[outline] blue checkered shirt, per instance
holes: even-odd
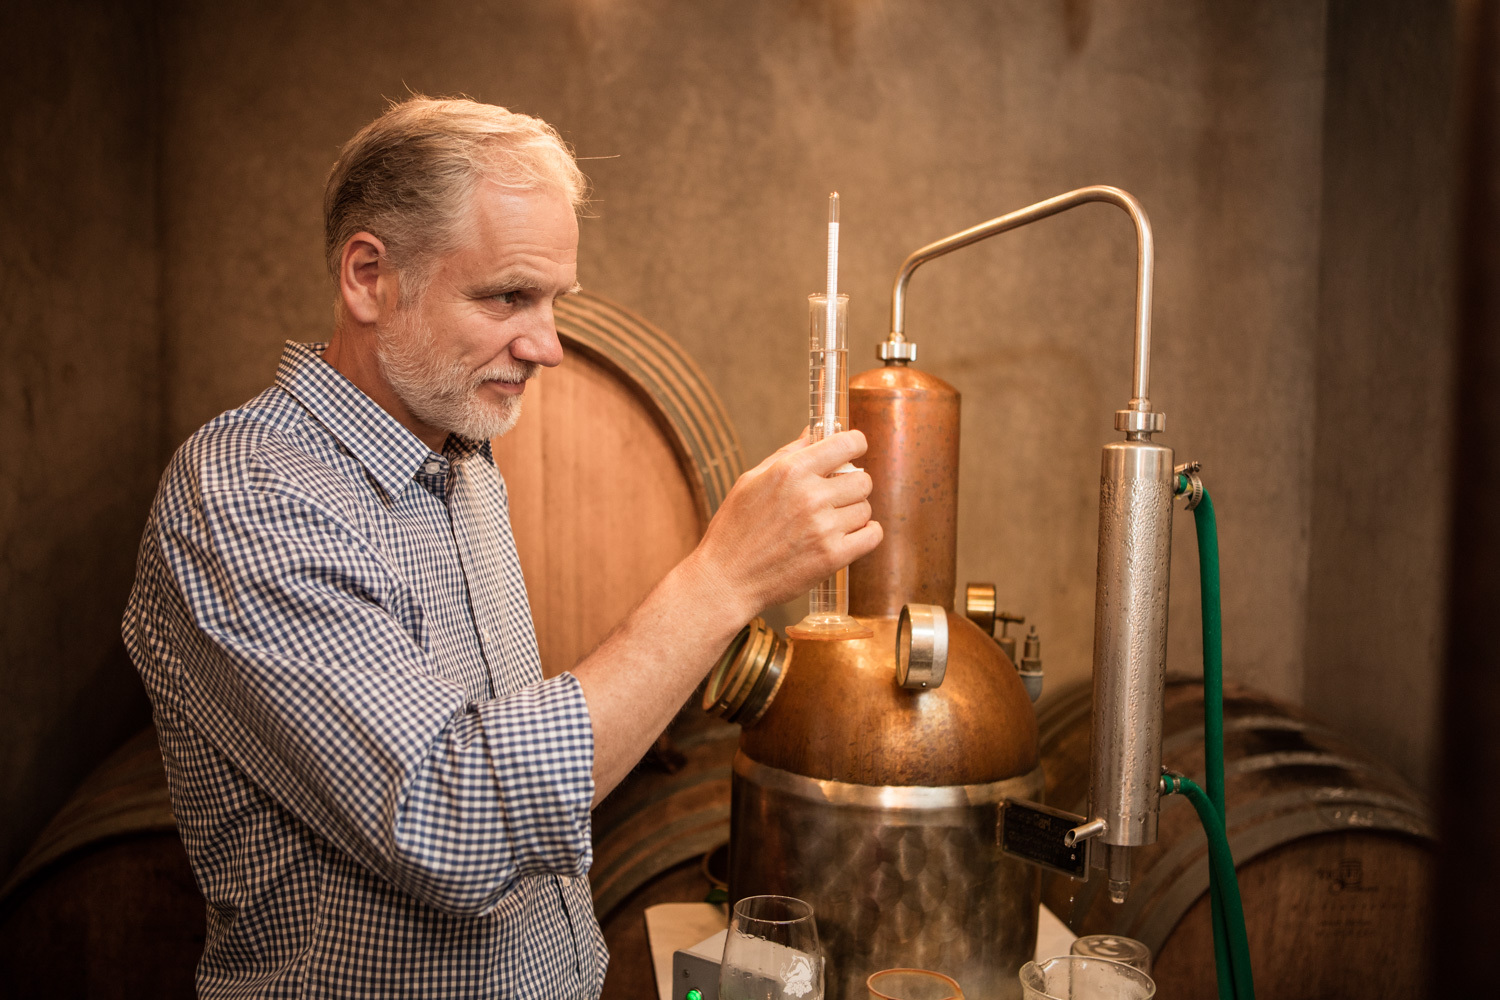
[[[607,957],[589,894],[593,737],[586,702],[573,674],[544,680],[502,484],[485,445],[451,438],[438,456],[321,359],[318,346],[287,344],[274,387],[202,428],[174,455],[151,510],[122,631],[151,697],[178,826],[207,906],[209,932],[196,983],[203,997],[597,997]],[[498,554],[467,565],[447,503],[457,463],[478,454],[472,469]]]

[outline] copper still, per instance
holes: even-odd
[[[870,504],[886,535],[880,547],[850,567],[849,611],[875,633],[871,639],[785,642],[759,620],[744,631],[714,673],[706,702],[745,727],[733,766],[730,889],[733,899],[764,893],[794,895],[813,903],[828,963],[828,1000],[863,997],[868,974],[902,964],[945,972],[978,997],[1019,995],[1017,972],[1034,951],[1039,901],[1039,871],[1000,852],[995,834],[1003,800],[1040,797],[1042,783],[1035,712],[1014,666],[992,637],[954,608],[960,394],[948,384],[899,358],[850,380],[850,418],[870,443],[862,463],[875,482]],[[898,625],[908,604],[908,684],[898,682]],[[925,636],[946,632],[946,658],[922,657]]]
[[[869,973],[892,967],[920,967],[950,975],[973,997],[1018,997],[1018,970],[1034,953],[1038,918],[1039,862],[1084,879],[1089,868],[1106,869],[1111,899],[1122,902],[1129,889],[1131,852],[1157,839],[1172,499],[1178,475],[1171,449],[1152,441],[1166,423],[1149,399],[1153,242],[1149,221],[1136,199],[1116,187],[1080,188],[948,236],[907,256],[892,289],[891,333],[876,353],[885,365],[852,378],[848,392],[850,424],[868,437],[864,466],[874,480],[870,503],[886,534],[880,547],[848,569],[848,610],[874,636],[845,641],[784,641],[758,619],[740,633],[710,676],[703,707],[744,726],[731,780],[730,896],[782,893],[812,902],[828,964],[824,986],[829,1000],[860,999]],[[1031,703],[1040,691],[1039,643],[1033,630],[1018,664],[1003,624],[1021,620],[996,610],[992,586],[969,585],[963,613],[954,613],[960,396],[952,386],[913,367],[917,349],[904,335],[905,288],[918,265],[982,240],[1089,203],[1110,204],[1129,215],[1137,238],[1135,349],[1129,402],[1114,417],[1121,439],[1105,444],[1101,468],[1090,793],[1086,816],[1043,807],[1037,726]],[[1041,825],[1036,838],[1010,841],[1010,829],[1028,815]]]

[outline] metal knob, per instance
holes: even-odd
[[[931,689],[940,686],[945,675],[948,652],[948,629],[946,611],[941,605],[908,604],[903,607],[898,624],[896,656],[896,680],[901,687],[912,690]]]

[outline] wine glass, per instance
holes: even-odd
[[[824,1000],[824,965],[811,905],[802,900],[786,896],[764,895],[744,898],[735,904],[722,959],[719,986],[719,1000]]]

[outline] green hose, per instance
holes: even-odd
[[[1218,540],[1213,502],[1200,480],[1197,486],[1202,491],[1194,510],[1199,557],[1202,624],[1206,793],[1193,784],[1212,812],[1198,811],[1210,843],[1210,898],[1217,978],[1221,1000],[1253,1000],[1253,984],[1239,893],[1227,839],[1224,764],[1222,626]],[[1223,844],[1223,855],[1228,861],[1227,869],[1212,862],[1216,832]],[[1184,495],[1194,487],[1186,475],[1178,475],[1177,492]],[[1210,830],[1210,819],[1217,819],[1216,830]]]
[[[1220,997],[1226,1000],[1253,1000],[1254,991],[1244,919],[1233,859],[1222,818],[1203,789],[1190,779],[1177,774],[1167,774],[1165,778],[1167,792],[1185,795],[1197,812],[1208,839],[1211,879],[1218,884],[1223,913],[1226,919],[1231,978],[1219,980]]]

